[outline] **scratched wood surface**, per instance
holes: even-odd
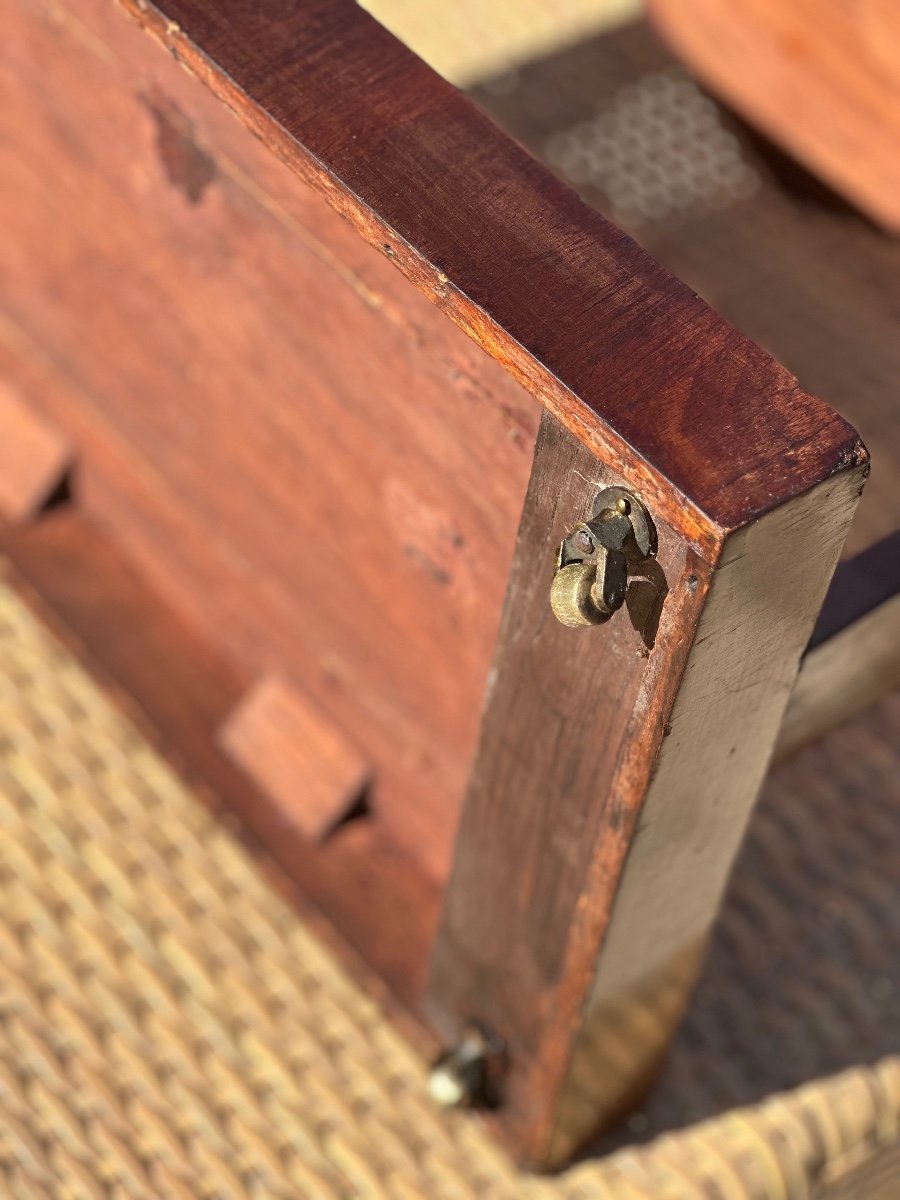
[[[620,482],[609,466],[598,461],[548,414],[542,423],[514,561],[481,732],[436,943],[427,1012],[446,1043],[453,1046],[469,1023],[478,1025],[503,1042],[505,1060],[500,1119],[505,1136],[534,1163],[548,1163],[548,1130],[602,929],[606,923],[650,771],[657,754],[707,589],[712,568],[665,523],[657,519],[659,574],[644,585],[659,590],[660,629],[646,629],[624,609],[606,626],[571,629],[554,620],[547,601],[553,560],[546,550],[587,514],[598,488]]]
[[[71,463],[71,448],[65,438],[55,426],[43,420],[16,387],[10,378],[0,381],[0,428],[4,432],[0,442],[0,516],[11,523],[33,518],[64,485]]]

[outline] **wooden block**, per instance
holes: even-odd
[[[9,382],[0,380],[0,515],[10,522],[19,522],[34,517],[61,486],[71,465],[71,447],[64,435],[51,423],[42,417]]]
[[[370,778],[370,767],[345,735],[292,684],[275,676],[262,680],[227,719],[218,738],[222,747],[258,786],[276,800],[287,824],[297,825],[310,840],[321,841],[364,804],[365,790]]]

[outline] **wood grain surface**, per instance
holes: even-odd
[[[776,759],[783,759],[874,704],[884,695],[900,688],[900,594],[896,594],[812,650],[805,659],[793,692],[776,748]]]
[[[445,878],[540,410],[531,398],[265,148],[115,4],[94,0],[67,23],[59,5],[12,5],[6,153],[3,338],[20,364],[22,401],[67,436],[78,459],[77,504],[117,542],[162,601],[207,635],[251,683],[276,668],[303,690],[326,717],[352,728],[360,752],[373,766],[370,811],[382,834],[414,857],[435,881]],[[40,61],[55,62],[59,88],[70,96],[64,113],[31,70]]]
[[[502,1102],[495,1121],[519,1154],[535,1165],[558,1164],[640,1098],[652,1080],[690,995],[737,850],[769,761],[794,680],[858,499],[866,467],[842,473],[733,535],[712,564],[694,553],[665,522],[657,518],[662,604],[659,626],[650,646],[624,609],[606,625],[571,630],[552,619],[547,600],[552,561],[548,549],[588,512],[595,492],[616,478],[548,414],[541,426],[491,677],[486,709],[437,937],[426,1009],[438,1033],[451,1046],[474,1024],[503,1046]]]
[[[721,530],[738,526],[835,470],[856,462],[861,452],[856,434],[831,410],[803,392],[789,373],[744,338],[598,213],[593,212],[350,0],[310,0],[286,10],[280,0],[167,0],[165,8],[124,0],[140,21],[239,115],[273,151],[316,188],[456,322],[470,333],[598,455],[619,462],[653,506],[667,508],[674,526],[696,543],[712,547]]]
[[[72,462],[71,448],[65,436],[51,423],[43,419],[30,405],[9,379],[0,380],[0,513],[6,521],[23,521],[37,516],[48,501],[63,486]]]
[[[216,745],[220,728],[251,684],[240,668],[221,657],[221,648],[208,635],[165,605],[112,540],[74,509],[60,508],[33,526],[0,529],[3,571],[106,687],[130,716],[188,779],[197,795],[248,843],[274,884],[300,906],[357,975],[430,1053],[434,1045],[407,1015],[416,1011],[438,912],[439,893],[418,862],[384,837],[375,822],[350,822],[328,841],[325,855],[307,837],[295,837],[280,805],[268,792],[259,790]]]

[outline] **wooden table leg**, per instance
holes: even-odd
[[[427,1013],[449,1047],[477,1028],[496,1051],[487,1063],[501,1129],[533,1165],[562,1161],[590,1134],[637,1100],[651,1079],[688,999],[734,856],[767,766],[797,669],[858,497],[865,466],[836,476],[723,539],[719,556],[705,560],[667,523],[667,512],[652,512],[660,541],[655,569],[630,584],[628,603],[604,625],[572,629],[554,620],[548,600],[556,547],[572,526],[589,515],[596,491],[621,480],[546,413],[538,439],[476,755],[433,960]],[[648,588],[656,594],[659,629],[646,626]]]

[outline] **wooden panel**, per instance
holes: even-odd
[[[276,883],[330,937],[354,971],[395,1012],[398,999],[412,1013],[418,1006],[440,895],[417,861],[384,838],[376,821],[351,822],[329,841],[324,855],[304,837],[292,836],[279,805],[253,785],[216,746],[216,733],[252,682],[221,656],[221,647],[162,603],[109,539],[88,523],[75,508],[62,507],[30,528],[17,527],[0,530],[0,565],[7,576],[6,558],[16,565],[9,576],[118,700],[187,776],[195,791],[234,827],[234,812],[242,815],[240,830]],[[421,1041],[420,1027],[404,1024]],[[327,912],[329,925],[322,925],[321,913]]]
[[[36,515],[55,491],[62,486],[71,464],[71,450],[66,440],[56,428],[38,415],[8,381],[0,380],[0,513],[6,520],[19,521]]]
[[[650,0],[649,13],[673,47],[698,75],[747,118],[891,232],[900,232],[900,165],[895,151],[900,133],[900,16],[893,0],[762,0]]]
[[[216,739],[232,760],[276,803],[287,827],[297,826],[308,839],[322,841],[362,806],[372,770],[345,734],[323,713],[287,681],[274,675],[254,686],[224,723]]]
[[[602,1124],[621,1114],[647,1087],[690,994],[733,859],[765,772],[794,678],[857,501],[865,467],[843,473],[730,537],[717,561],[702,560],[656,513],[664,602],[655,644],[650,650],[623,610],[604,626],[571,631],[551,619],[547,605],[552,548],[589,509],[598,484],[612,482],[610,470],[546,416],[539,438],[492,674],[492,683],[437,940],[427,1011],[447,1044],[454,1045],[471,1024],[483,1028],[505,1048],[498,1124],[533,1164],[561,1162]]]
[[[656,506],[670,504],[674,488],[682,499],[672,510],[672,524],[700,546],[714,547],[720,531],[760,514],[842,463],[856,462],[860,441],[843,420],[801,389],[790,373],[745,339],[599,214],[591,210],[349,0],[307,0],[286,10],[282,0],[166,0],[165,6],[123,0],[176,57],[205,81],[271,149],[320,191],[450,317],[474,336],[596,453],[621,465]]]
[[[116,4],[92,0],[71,17],[63,4],[10,4],[8,59],[14,67],[1,117],[7,126],[4,207],[5,339],[21,359],[46,362],[56,383],[22,391],[30,405],[62,429],[79,452],[78,503],[123,549],[155,594],[221,647],[221,655],[253,680],[276,668],[295,680],[323,712],[339,711],[376,775],[369,801],[380,834],[417,858],[435,881],[445,876],[525,485],[539,410],[535,402],[427,301],[316,194],[276,159]],[[48,90],[34,64],[53,62],[56,87]],[[336,583],[333,556],[351,565]]]

